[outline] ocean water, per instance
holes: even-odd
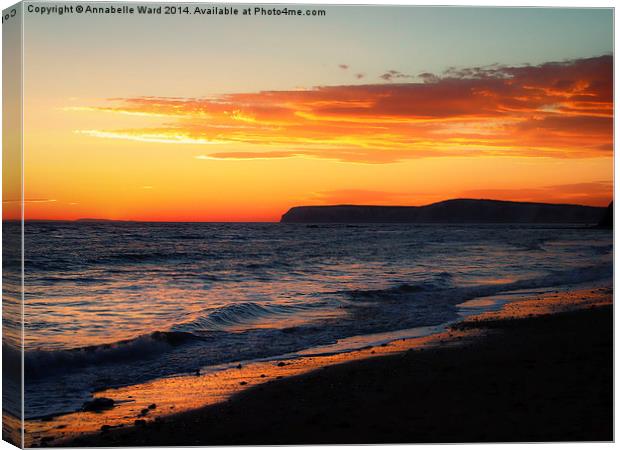
[[[445,324],[458,318],[458,304],[467,300],[519,290],[547,288],[612,278],[612,232],[574,227],[507,225],[464,226],[395,224],[349,225],[160,223],[106,223],[32,222],[25,224],[25,416],[31,418],[77,410],[97,389],[127,385],[223,364],[307,351],[351,337]],[[18,267],[5,265],[5,280],[18,279]],[[19,301],[7,295],[9,306]]]

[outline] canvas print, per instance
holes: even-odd
[[[375,5],[58,2],[27,1],[3,10],[3,343],[3,439],[19,447],[163,446],[594,441],[613,441],[613,8],[432,7]]]

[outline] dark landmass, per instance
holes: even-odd
[[[613,216],[614,212],[613,207],[613,200],[608,206],[606,209],[602,218],[598,224],[598,228],[611,229],[613,229]]]
[[[122,446],[279,444],[512,442],[565,441],[611,441],[613,437],[613,317],[611,305],[573,312],[469,324],[465,326],[483,329],[489,335],[458,345],[447,345],[326,367],[302,376],[270,382],[245,391],[225,403],[151,422],[142,421],[131,428],[110,430],[58,444],[65,446]]]
[[[606,208],[565,204],[554,204],[468,199],[454,199],[419,207],[411,206],[370,206],[348,205],[322,206],[301,206],[292,208],[282,216],[281,222],[288,223],[521,223],[576,224],[597,224],[605,213]]]

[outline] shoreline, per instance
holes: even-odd
[[[389,344],[353,352],[355,357],[344,358],[340,355],[318,358],[305,358],[306,367],[299,367],[294,364],[279,366],[270,363],[239,369],[237,377],[229,381],[242,388],[222,396],[219,401],[172,415],[173,408],[164,413],[164,405],[156,404],[158,414],[148,414],[133,425],[134,421],[117,429],[103,425],[100,432],[60,436],[56,439],[39,441],[38,445],[79,446],[151,445],[270,444],[416,442],[488,442],[494,440],[530,441],[543,440],[562,440],[562,433],[549,431],[548,436],[515,432],[513,440],[509,434],[488,433],[476,439],[471,433],[457,432],[428,434],[412,434],[411,428],[401,423],[396,434],[382,432],[375,425],[384,418],[400,423],[407,417],[409,409],[397,404],[409,385],[411,409],[418,409],[419,395],[438,389],[431,384],[417,392],[411,386],[424,380],[424,374],[412,369],[423,362],[436,377],[450,378],[444,371],[447,364],[461,375],[467,359],[486,352],[488,357],[483,363],[488,373],[497,378],[506,364],[515,364],[514,371],[522,372],[518,358],[501,356],[501,349],[530,345],[533,355],[526,364],[533,365],[528,376],[548,375],[555,370],[542,360],[543,368],[536,370],[536,358],[557,354],[558,350],[570,348],[576,362],[592,356],[585,341],[608,341],[608,358],[599,355],[588,376],[599,378],[601,404],[611,403],[611,368],[612,313],[612,288],[598,288],[558,291],[504,305],[499,311],[492,311],[467,318],[436,335],[396,341]],[[612,440],[610,424],[575,435],[576,424],[565,427],[564,440]],[[559,404],[541,418],[548,420],[572,410],[565,403],[583,397],[583,387],[574,384],[569,396],[556,395],[552,403]],[[335,385],[340,387],[332,395],[337,396],[346,409],[336,414],[320,393]],[[454,390],[453,385],[460,386],[450,399],[469,395],[458,375],[454,379],[435,382]],[[603,424],[611,421],[611,405],[591,409]],[[437,400],[423,407],[428,411],[436,410],[446,392],[436,392]],[[362,413],[370,399],[384,399],[383,411],[376,405]],[[321,426],[319,435],[315,426],[329,419],[333,422],[330,426]],[[557,362],[570,372],[570,360]],[[392,376],[377,377],[374,372],[379,369]],[[441,421],[436,424],[427,423],[423,429],[434,430]],[[351,384],[352,380],[365,380],[356,389]],[[354,421],[345,417],[353,413],[361,415]],[[473,405],[490,401],[490,397],[476,400]],[[424,417],[416,417],[414,423],[424,423]],[[504,414],[515,409],[506,404]],[[301,425],[299,416],[309,415]],[[375,428],[376,434],[369,435],[368,430]],[[445,367],[440,370],[430,370],[434,366]],[[256,426],[255,432],[242,432]],[[354,375],[348,374],[355,365]],[[367,399],[360,403],[360,395]],[[468,415],[476,411],[470,407]],[[394,401],[386,400],[391,394]]]

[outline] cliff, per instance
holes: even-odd
[[[599,228],[612,229],[613,229],[613,213],[614,215],[613,208],[613,200],[608,206],[605,211],[598,225]]]
[[[322,206],[300,206],[292,208],[282,216],[281,222],[286,223],[557,223],[597,224],[603,217],[607,208],[565,204],[555,204],[468,199],[454,199],[419,207],[411,206],[370,206],[348,205]]]

